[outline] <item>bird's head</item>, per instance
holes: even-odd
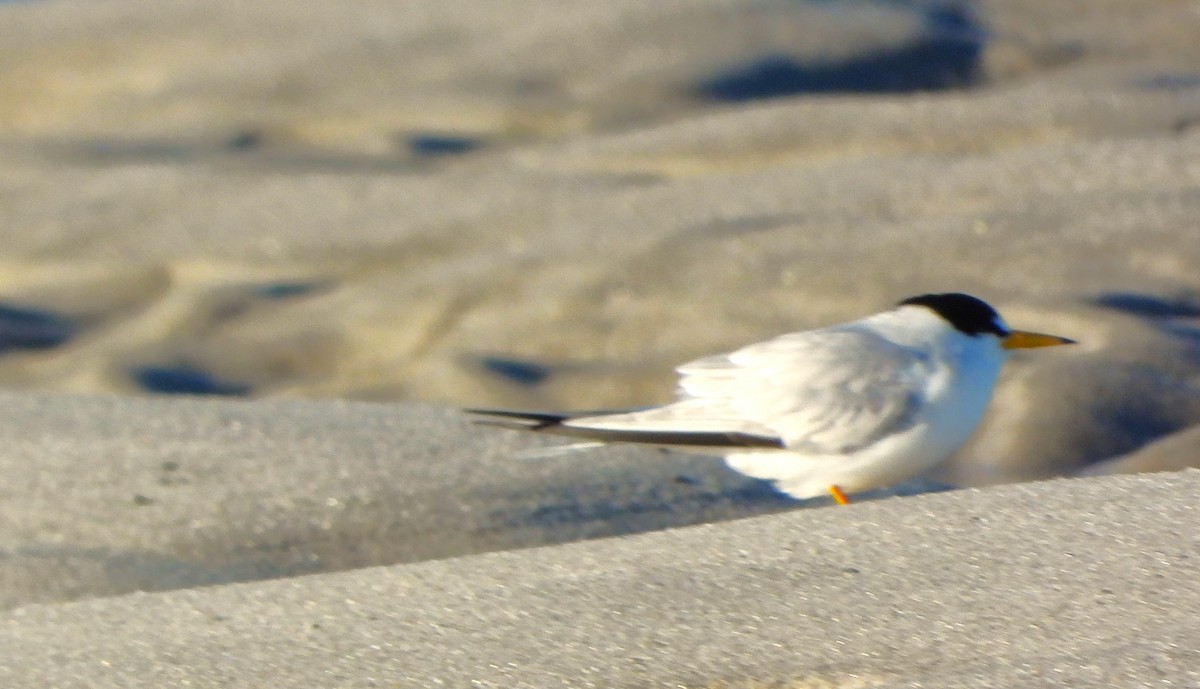
[[[956,330],[970,337],[995,337],[999,339],[1001,347],[1006,350],[1055,346],[1075,343],[1075,341],[1064,337],[1009,328],[995,309],[979,298],[964,293],[938,293],[913,296],[900,302],[898,306],[919,306],[929,308]]]

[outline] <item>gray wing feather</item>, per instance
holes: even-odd
[[[870,330],[845,326],[787,335],[723,355],[696,360],[679,367],[681,400],[660,409],[688,425],[719,421],[761,433],[766,431],[781,439],[788,449],[814,454],[830,454],[854,451],[910,424],[923,394],[922,380],[930,363],[919,353],[882,338]]]

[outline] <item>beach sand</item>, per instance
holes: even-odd
[[[1197,571],[1194,494],[1200,487],[1200,472],[1057,481],[889,500],[835,509],[808,510],[633,536],[389,567],[18,608],[0,622],[0,676],[9,686],[299,686],[666,687],[1008,687],[1149,686],[1162,681],[1190,685],[1199,664],[1194,616]]]
[[[1152,681],[1195,683],[1190,593],[1194,473],[1104,477],[1200,466],[1200,241],[1200,13],[1176,0],[916,2],[724,0],[715,3],[417,0],[402,3],[34,0],[0,5],[0,438],[1,675],[13,686],[260,685],[275,678],[295,686],[634,686],[743,687],[962,686],[1134,686]],[[560,409],[644,405],[671,398],[674,364],[782,333],[863,317],[914,293],[967,290],[995,304],[1012,326],[1072,336],[1079,346],[1016,356],[1005,370],[986,422],[972,442],[924,484],[989,488],[870,502],[836,510],[787,500],[710,458],[619,447],[530,461],[521,457],[549,441],[466,425],[458,406]],[[992,487],[1073,475],[1084,479]]]

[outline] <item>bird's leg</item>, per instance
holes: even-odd
[[[837,504],[842,505],[846,505],[850,504],[850,500],[838,485],[831,485],[828,490]]]

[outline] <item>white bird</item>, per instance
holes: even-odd
[[[849,502],[845,495],[895,484],[921,474],[947,459],[967,441],[983,417],[1008,350],[1069,344],[1074,340],[1057,336],[1010,329],[990,304],[960,292],[916,296],[902,301],[893,309],[848,323],[786,335],[678,366],[678,398],[662,406],[619,412],[546,413],[480,409],[467,409],[480,424],[584,438],[597,441],[638,443],[723,456],[730,467],[749,476],[773,481],[779,490],[801,499],[829,493],[841,504]]]

